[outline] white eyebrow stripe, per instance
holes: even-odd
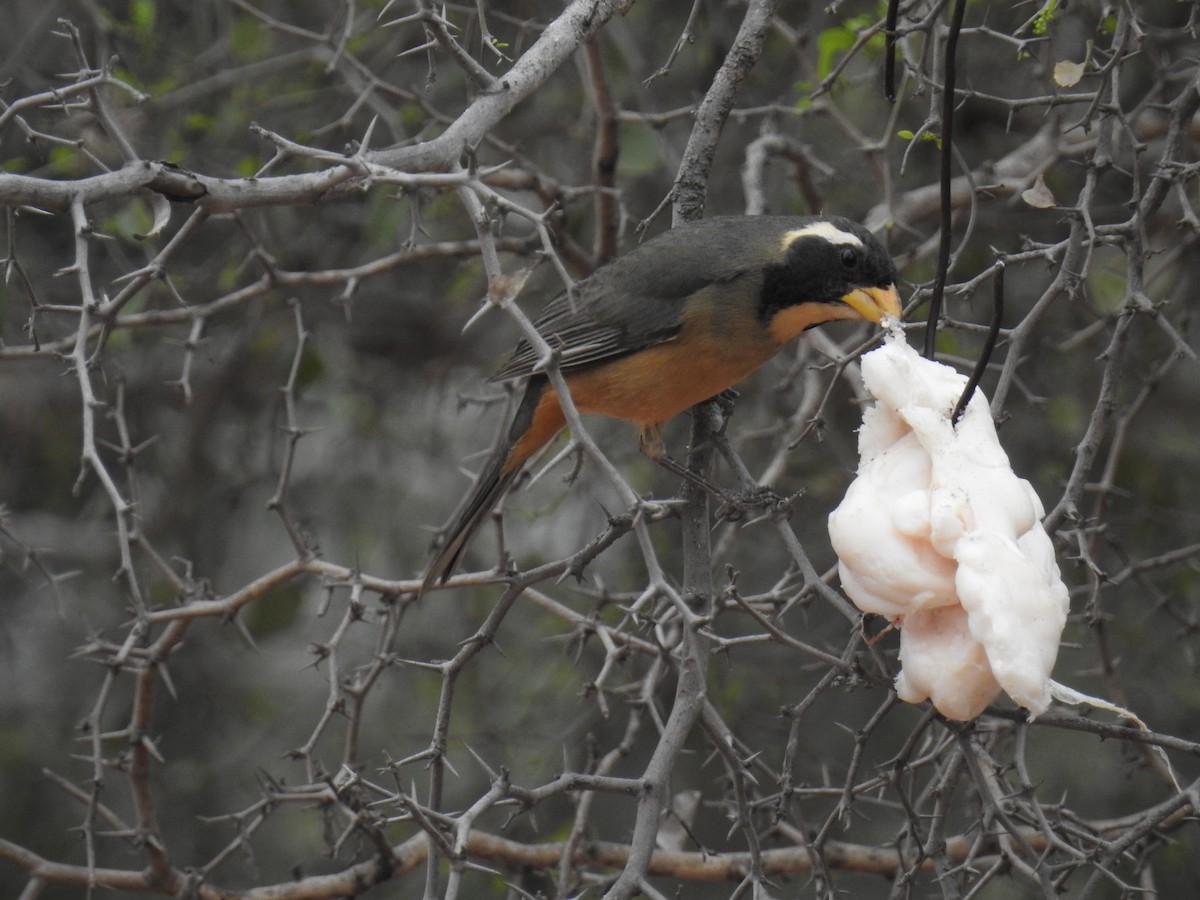
[[[783,236],[780,247],[785,250],[796,240],[808,237],[820,237],[833,244],[842,244],[863,247],[862,239],[851,233],[840,229],[828,221],[820,221],[802,228],[786,232]]]

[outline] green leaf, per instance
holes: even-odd
[[[1034,19],[1032,29],[1034,35],[1041,36],[1045,35],[1055,15],[1058,3],[1058,0],[1048,0],[1042,8],[1037,14]]]
[[[235,168],[239,175],[249,178],[254,176],[260,168],[261,164],[257,157],[249,156],[245,156],[238,161]]]
[[[843,26],[836,26],[823,31],[818,38],[818,57],[817,68],[818,76],[822,79],[826,78],[833,70],[836,55],[849,49],[855,44],[856,36],[853,31]]]
[[[152,34],[156,19],[156,0],[133,0],[129,7],[130,21],[136,33],[142,37],[148,37]]]
[[[942,145],[940,135],[930,131],[922,131],[919,139],[923,142],[934,142],[940,151]],[[917,136],[913,131],[906,129],[902,129],[897,132],[897,136],[904,140],[911,141]]]
[[[70,147],[56,146],[49,151],[49,165],[56,175],[72,178],[77,177],[80,173],[79,163],[75,149]]]
[[[184,118],[184,126],[187,130],[199,134],[207,133],[213,126],[216,123],[212,116],[202,112],[191,112]]]
[[[239,17],[234,19],[230,29],[230,43],[235,54],[243,61],[251,62],[265,58],[271,52],[271,38],[269,33],[260,26],[258,22],[244,17]]]

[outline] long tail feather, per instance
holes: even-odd
[[[431,587],[445,582],[455,569],[469,541],[520,472],[520,466],[515,466],[506,475],[502,471],[508,449],[506,444],[502,449],[505,453],[495,455],[489,460],[487,468],[477,482],[464,509],[456,519],[447,534],[445,541],[427,568],[421,590],[422,594]]]
[[[471,492],[464,501],[442,544],[426,570],[421,589],[421,595],[432,587],[445,582],[455,570],[461,556],[470,540],[520,473],[525,462],[541,445],[525,446],[529,442],[521,440],[530,432],[538,405],[548,387],[546,378],[534,376],[530,381],[510,427],[507,438],[493,453]]]

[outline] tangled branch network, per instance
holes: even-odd
[[[1194,451],[1200,239],[1200,14],[1193,3],[1035,4],[895,3],[892,25],[876,3],[659,4],[588,0],[552,5],[362,1],[85,4],[57,23],[51,5],[16,0],[0,35],[0,605],[0,894],[306,899],[348,897],[1185,897],[1200,891],[1196,688],[1200,598],[1200,464]],[[745,383],[666,427],[665,446],[698,477],[682,480],[641,457],[627,427],[565,411],[568,434],[532,461],[442,588],[419,595],[429,544],[518,399],[485,379],[505,349],[524,338],[563,397],[559,349],[531,326],[541,306],[650,234],[704,215],[838,213],[866,224],[895,258],[914,347],[927,335],[938,362],[969,372],[986,342],[989,287],[1005,273],[1005,314],[973,408],[1044,505],[1041,523],[1070,602],[1053,678],[1112,704],[1099,712],[1053,703],[1035,719],[990,688],[949,719],[901,682],[896,616],[863,615],[844,594],[825,523],[854,478],[864,390],[858,359],[879,344],[879,330],[848,321],[808,332]],[[945,301],[927,333],[920,324],[935,294]],[[883,94],[891,38],[895,102]]]

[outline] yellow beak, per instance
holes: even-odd
[[[885,288],[873,287],[856,289],[841,298],[842,302],[846,304],[863,318],[877,325],[886,315],[900,319],[903,311],[897,289],[894,284]]]

